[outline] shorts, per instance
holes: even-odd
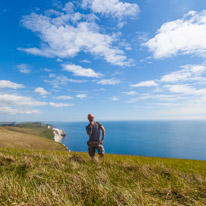
[[[90,156],[93,157],[95,156],[95,149],[97,149],[99,155],[100,154],[104,153],[104,148],[102,144],[101,144],[97,141],[88,141],[87,143],[88,147],[88,151]]]

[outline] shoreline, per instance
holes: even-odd
[[[57,128],[52,128],[54,127],[49,125],[48,128],[48,129],[52,129],[54,135],[53,139],[54,141],[59,143],[63,145],[69,152],[71,151],[66,145],[60,142],[60,141],[64,139],[66,135],[65,131]]]

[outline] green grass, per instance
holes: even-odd
[[[130,156],[116,155],[109,154],[105,156],[104,161],[92,162],[87,153],[81,153],[58,151],[34,151],[18,149],[0,149],[0,205],[27,205],[31,206],[72,205],[151,205],[206,205],[206,162],[202,161],[159,158]]]
[[[41,124],[39,123],[23,123],[25,124],[20,124],[13,126],[0,126],[0,128],[4,128],[11,131],[19,132],[23,133],[30,134],[43,137],[50,139],[53,139],[54,135],[52,129],[48,129],[48,127],[46,126],[41,126]]]
[[[49,139],[53,139],[54,137],[54,135],[52,129],[48,129],[48,127],[46,126],[42,126],[41,123],[21,123],[23,124],[19,124],[11,126],[0,126],[0,128],[4,128],[11,131],[20,132],[28,134],[37,135],[35,136],[45,137]]]
[[[99,161],[93,162],[87,153],[67,152],[64,146],[47,138],[41,137],[42,129],[47,129],[37,124],[31,127],[27,126],[19,127],[10,127],[0,126],[0,206],[14,205],[39,206],[68,206],[93,205],[97,206],[106,205],[110,206],[121,205],[141,206],[150,205],[181,205],[186,206],[195,205],[199,206],[206,205],[206,161],[201,161],[161,158],[106,154],[103,161]]]
[[[53,140],[44,137],[38,136],[41,132],[42,135],[42,128],[36,129],[35,130],[28,128],[19,128],[11,126],[7,127],[3,126],[0,126],[0,148],[13,148],[32,149],[52,150],[65,150],[65,148],[62,144],[54,142]]]
[[[42,127],[40,126],[45,125],[41,122],[25,122],[21,123],[16,123],[15,126],[16,127],[28,128],[35,127]]]

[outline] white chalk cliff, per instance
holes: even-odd
[[[52,128],[54,135],[54,139],[56,142],[60,142],[66,135],[65,131],[60,129],[54,128]]]

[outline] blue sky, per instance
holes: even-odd
[[[61,1],[57,0],[41,1],[24,0],[16,1],[1,0],[0,5],[0,24],[1,28],[0,37],[1,44],[0,51],[0,113],[1,121],[79,121],[86,120],[88,113],[93,113],[97,120],[120,120],[175,119],[206,119],[206,5],[204,0],[129,0],[125,1],[117,0],[103,0]]]

